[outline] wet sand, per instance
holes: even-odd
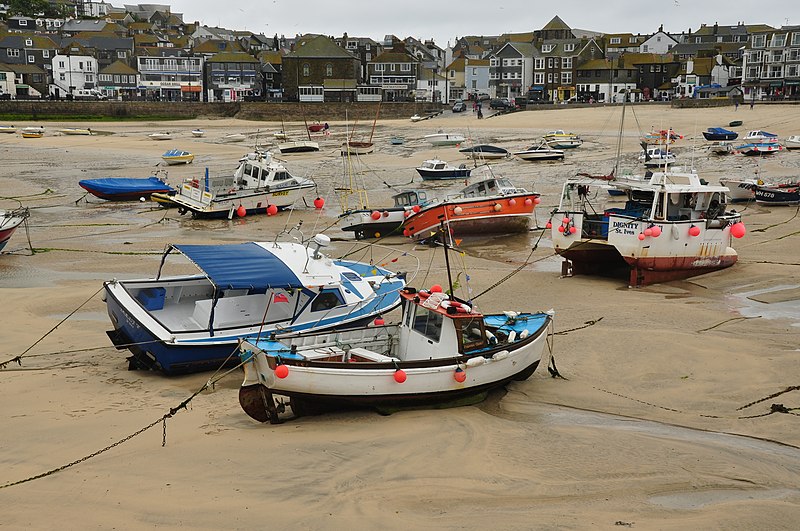
[[[240,373],[233,373],[196,397],[162,424],[73,467],[2,490],[1,520],[7,528],[255,528],[484,528],[795,529],[800,516],[800,432],[796,414],[769,413],[772,403],[800,408],[800,391],[793,391],[741,408],[798,383],[800,224],[796,208],[738,205],[749,233],[736,244],[740,262],[725,271],[632,290],[622,278],[562,277],[547,234],[465,239],[463,261],[474,297],[523,265],[538,241],[527,267],[476,300],[481,311],[556,309],[556,335],[554,356],[563,379],[552,379],[544,370],[477,405],[453,409],[404,411],[384,417],[367,410],[304,418],[276,426],[258,424],[242,413],[237,400]],[[283,156],[290,171],[314,177],[327,204],[321,212],[305,207],[271,217],[200,221],[145,203],[109,203],[84,195],[77,180],[113,176],[143,177],[168,168],[170,183],[208,171],[228,173],[255,142],[267,144],[280,125],[229,120],[195,120],[170,123],[46,123],[47,136],[35,140],[0,134],[0,197],[19,197],[32,211],[28,233],[36,254],[27,251],[27,233],[20,228],[0,257],[0,299],[5,307],[1,362],[25,352],[21,365],[11,364],[0,375],[5,427],[0,433],[3,485],[46,473],[101,450],[160,419],[207,382],[211,373],[168,378],[156,373],[127,370],[126,353],[114,350],[104,332],[111,328],[99,292],[105,279],[152,276],[166,243],[215,243],[273,239],[278,231],[301,220],[306,236],[323,230],[336,240],[349,238],[334,225],[339,208],[333,189],[343,185],[343,161],[338,152],[346,125],[333,122],[319,154]],[[512,149],[524,148],[550,129],[578,132],[586,141],[562,163],[527,163],[512,159],[492,164],[493,171],[544,195],[535,219],[540,227],[558,201],[561,181],[580,171],[603,175],[613,169],[621,108],[540,110],[479,120],[469,111],[421,122],[379,121],[375,134],[376,153],[364,157],[363,183],[373,206],[387,205],[393,190],[384,183],[417,187],[434,196],[457,191],[462,183],[422,184],[413,168],[429,157],[464,163],[456,148],[430,148],[421,137],[441,129]],[[797,133],[798,106],[680,110],[657,105],[628,107],[621,169],[635,171],[639,132],[670,127],[686,136],[674,147],[681,165],[691,162],[709,183],[724,175],[751,176],[756,170],[766,181],[800,174],[800,153],[784,152],[764,161],[733,155],[719,159],[704,152],[701,130],[743,119],[738,131],[764,129],[784,136]],[[416,254],[422,264],[418,286],[445,281],[442,254],[394,236],[381,242]],[[191,166],[160,167],[160,154],[173,147],[194,152]],[[114,134],[87,137],[54,135],[61,127],[86,127]],[[150,141],[147,133],[174,130],[173,141]],[[224,134],[247,132],[245,143],[221,143]],[[286,124],[290,135],[301,139],[303,124]],[[348,241],[334,241],[332,254],[348,249]],[[394,134],[406,138],[401,147],[388,144]],[[207,131],[203,139],[190,136],[196,126]],[[0,209],[17,204],[4,198]]]

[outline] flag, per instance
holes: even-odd
[[[274,295],[273,300],[274,303],[288,303],[289,301],[288,297],[281,293],[279,293]]]

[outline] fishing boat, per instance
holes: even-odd
[[[522,160],[529,161],[563,160],[565,156],[564,150],[550,147],[544,142],[537,145],[532,145],[522,150],[511,153]]]
[[[464,153],[467,157],[479,160],[492,160],[510,157],[510,152],[504,148],[496,146],[483,144],[459,149],[459,153]]]
[[[248,137],[243,133],[231,133],[223,136],[221,140],[227,143],[242,142]]]
[[[77,135],[78,136],[90,136],[93,134],[91,128],[65,128],[58,130],[61,134],[73,136]]]
[[[425,135],[424,140],[434,146],[454,146],[463,143],[465,140],[465,136],[458,134],[446,133],[440,130],[440,131],[434,134]]]
[[[427,119],[417,114],[415,114],[410,117],[410,121],[413,122],[417,122]]]
[[[765,141],[763,142],[752,142],[740,145],[735,147],[737,152],[747,156],[757,156],[774,154],[782,150],[783,146],[776,141]]]
[[[146,135],[152,140],[160,140],[158,141],[171,140],[173,135],[169,132],[155,132],[157,133],[153,133]]]
[[[736,139],[738,137],[738,133],[721,127],[711,127],[701,133],[707,141],[728,141]]]
[[[329,129],[329,125],[327,122],[323,123],[316,122],[311,124],[307,126],[308,131],[314,133],[326,131]]]
[[[0,210],[0,251],[5,247],[15,231],[29,216],[29,209],[26,207],[22,207],[12,210]]]
[[[373,139],[377,121],[380,113],[380,104],[379,102],[373,122],[369,138],[365,140],[354,140],[355,126],[348,132],[347,139],[342,145],[341,154],[344,155],[363,155],[372,153],[374,150],[374,146]]]
[[[667,144],[671,144],[678,140],[683,138],[683,136],[678,134],[671,129],[666,130],[652,131],[642,136],[642,141],[648,144],[659,144],[663,145]]]
[[[101,199],[112,201],[131,201],[149,198],[154,193],[174,193],[175,189],[170,186],[159,176],[151,176],[147,178],[105,178],[80,180],[78,184],[89,193]]]
[[[165,208],[176,208],[178,205],[172,200],[176,193],[174,189],[173,191],[161,192],[155,192],[150,195],[150,200],[158,204],[158,206]]]
[[[204,136],[205,135],[205,131],[201,129],[195,129],[191,131],[192,136],[196,138],[200,138]]]
[[[568,133],[562,130],[555,130],[549,132],[544,135],[544,140],[547,145],[553,148],[560,149],[573,149],[582,145],[583,141],[579,136],[573,133]]]
[[[728,141],[714,141],[708,145],[708,150],[712,153],[719,155],[726,155],[734,153],[735,149],[732,143]]]
[[[784,141],[784,147],[789,150],[800,149],[800,135],[792,135],[787,137]]]
[[[448,163],[439,159],[430,159],[422,162],[421,166],[417,167],[416,170],[423,180],[434,180],[463,179],[469,177],[471,173],[472,169],[467,167],[465,164],[460,164],[458,167],[452,166]]]
[[[674,152],[668,150],[668,149],[650,146],[647,146],[639,156],[639,160],[643,163],[645,167],[661,167],[666,165],[675,163],[676,159]]]
[[[183,150],[176,149],[172,149],[165,152],[161,157],[168,165],[188,164],[192,162],[195,156],[190,152]]]
[[[17,128],[15,126],[11,125],[0,125],[0,133],[13,134],[17,132]]]
[[[260,422],[281,423],[281,414],[287,405],[295,417],[352,407],[389,408],[475,403],[485,398],[487,392],[513,381],[521,381],[530,377],[540,365],[550,368],[551,352],[548,339],[552,333],[553,312],[483,314],[467,302],[440,292],[441,286],[433,286],[430,291],[405,288],[400,291],[403,310],[400,323],[395,325],[380,324],[342,332],[290,334],[249,338],[241,343],[238,353],[244,369],[244,378],[239,394],[240,405],[249,416]]]
[[[726,211],[728,187],[708,184],[694,172],[677,172],[670,168],[654,172],[648,171],[643,179],[602,179],[581,175],[565,181],[559,207],[553,212],[548,224],[555,251],[565,259],[562,269],[565,275],[591,273],[607,275],[617,273],[627,274],[630,286],[635,287],[693,276],[729,267],[737,261],[737,252],[731,247],[732,237],[741,238],[746,231],[739,212]],[[627,198],[623,206],[605,205],[599,192],[606,185],[622,190]]]
[[[172,199],[181,214],[191,213],[193,217],[206,218],[244,216],[254,214],[276,214],[279,210],[291,207],[309,191],[317,187],[312,179],[292,175],[281,162],[277,161],[269,151],[256,151],[241,158],[238,166],[232,175],[210,177],[207,168],[204,179],[191,178],[183,182]]]
[[[278,143],[277,148],[281,154],[288,154],[310,152],[315,152],[320,150],[319,143],[311,140],[301,140],[299,141],[287,141]]]
[[[778,135],[761,130],[754,130],[749,132],[741,139],[747,143],[756,143],[777,142],[778,138]]]
[[[729,188],[728,199],[731,202],[736,202],[751,201],[755,199],[755,190],[757,186],[765,184],[762,180],[757,178],[726,178],[724,177],[719,179],[720,185]]]
[[[319,234],[312,239],[300,242],[256,242],[216,245],[168,245],[155,278],[132,280],[112,280],[104,283],[104,298],[114,330],[107,333],[114,344],[132,351],[131,367],[155,368],[170,374],[212,369],[234,360],[239,339],[278,332],[331,330],[355,326],[368,322],[396,307],[400,302],[398,291],[406,285],[403,275],[373,264],[351,260],[333,260],[320,251],[331,243],[327,236]],[[196,274],[167,274],[165,268],[178,266],[167,259],[176,254],[182,255],[185,269],[186,259],[199,270]]]
[[[760,204],[764,204],[778,206],[793,206],[800,205],[800,181],[786,183],[765,185],[761,184],[755,186],[754,193],[755,201]]]
[[[438,201],[432,201],[426,205],[412,208],[412,212],[406,219],[403,225],[403,234],[414,239],[429,239],[443,220],[453,235],[478,234],[499,234],[528,232],[535,205],[540,202],[539,194],[515,186],[506,178],[490,176],[467,186],[458,193]]]
[[[22,131],[21,134],[22,138],[41,138],[45,135],[44,134],[43,132],[33,131]]]
[[[354,232],[356,239],[377,238],[395,234],[401,234],[403,223],[412,212],[415,207],[420,208],[428,203],[426,191],[408,190],[392,195],[394,206],[374,209],[362,208],[346,210],[339,216],[341,229],[346,232]]]

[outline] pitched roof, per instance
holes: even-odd
[[[338,45],[328,37],[319,35],[303,36],[296,41],[293,51],[286,56],[291,57],[328,58],[343,58],[354,59],[355,56]]]
[[[106,67],[101,70],[97,73],[102,74],[133,75],[137,75],[138,73],[137,69],[132,68],[122,61],[118,60]]]
[[[385,52],[374,58],[371,62],[374,63],[415,63],[419,61],[416,58],[407,53],[403,52],[391,52]]]
[[[544,30],[572,30],[560,17],[556,15],[541,29]]]
[[[259,60],[249,54],[241,52],[221,52],[212,56],[205,61],[208,63],[259,63]]]
[[[258,54],[258,57],[262,63],[277,64],[282,64],[282,55],[277,51],[267,50],[262,52]]]

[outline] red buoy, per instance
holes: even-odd
[[[731,235],[736,238],[742,238],[746,233],[746,229],[745,225],[741,222],[737,222],[731,226],[730,231]]]
[[[245,217],[247,212],[245,207],[243,205],[239,205],[236,211],[238,217]]]
[[[413,212],[418,213],[421,209],[422,208],[418,205],[414,205],[412,208]]]
[[[466,372],[462,369],[459,367],[457,367],[454,373],[454,378],[457,382],[462,383],[466,380]]]
[[[431,293],[441,293],[443,290],[441,285],[435,284],[437,285],[433,285],[430,290]]]
[[[320,209],[324,207],[325,201],[320,197],[316,197],[313,202],[314,206],[316,209]]]
[[[699,227],[692,225],[689,229],[689,231],[688,231],[690,235],[695,237],[700,235],[701,231]]]
[[[512,198],[508,200],[508,202],[509,206],[513,207],[517,204],[516,199]]]
[[[661,228],[657,226],[653,226],[651,230],[652,230],[652,236],[655,237],[659,237],[662,232]]]
[[[376,211],[374,211],[371,213],[371,217],[373,220],[377,220],[380,219],[381,215],[380,212]]]
[[[401,369],[397,369],[394,374],[394,378],[397,383],[403,383],[406,381],[407,377],[406,372]]]
[[[552,227],[552,224],[549,220],[546,224],[546,228],[549,229],[553,228]]]
[[[639,233],[638,235],[638,239],[641,241],[645,239],[645,235],[643,233]]]
[[[385,320],[381,317],[377,317],[374,321],[375,326],[384,326],[385,322]]]
[[[280,379],[284,379],[288,376],[289,372],[288,366],[281,364],[282,365],[278,365],[275,369],[275,376]]]
[[[278,212],[278,208],[276,205],[272,204],[267,207],[267,215],[269,216],[276,215]]]

